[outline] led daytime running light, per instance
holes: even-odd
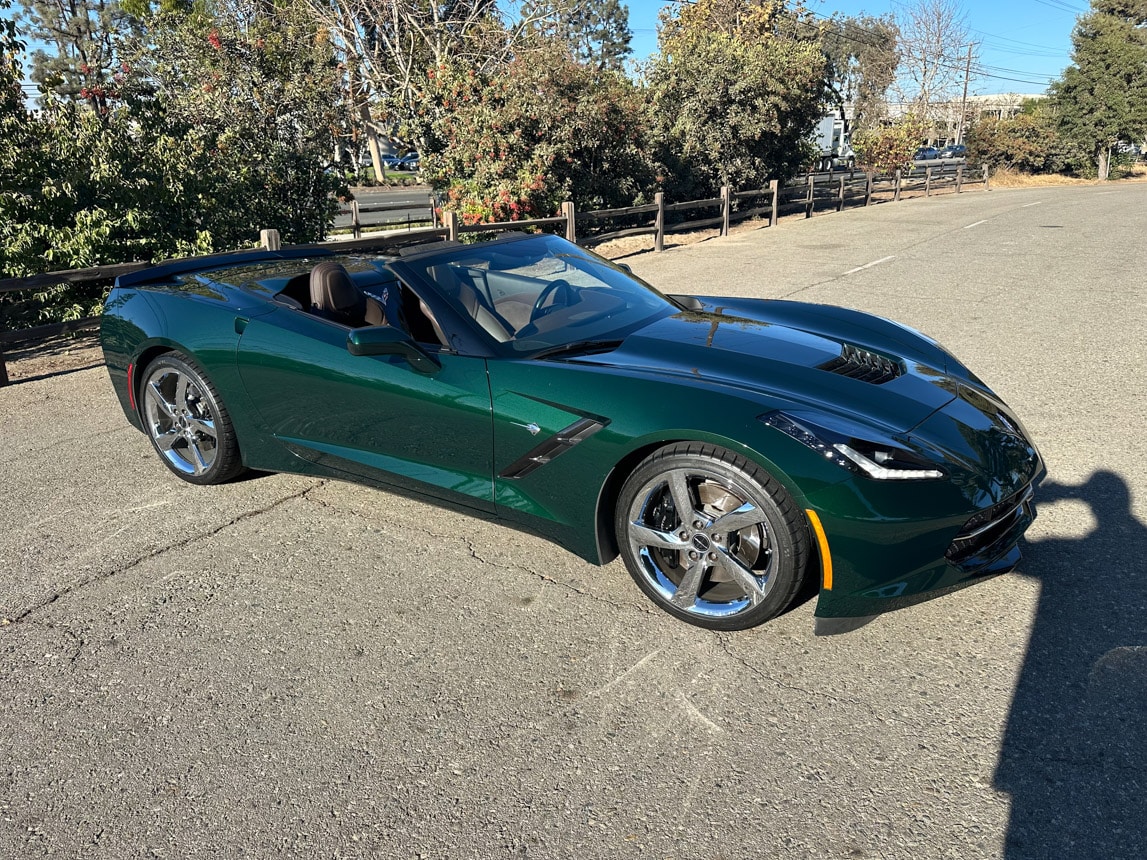
[[[846,456],[869,476],[875,479],[890,480],[935,479],[944,477],[944,473],[936,469],[891,469],[876,463],[847,445],[842,443],[835,443],[834,448]]]

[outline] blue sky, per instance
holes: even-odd
[[[1070,35],[1078,15],[1088,11],[1088,0],[966,0],[959,4],[966,12],[972,38],[980,42],[978,67],[982,73],[972,79],[971,93],[983,94],[1011,92],[1032,94],[1043,92],[1049,81],[1057,77],[1070,61]],[[656,30],[659,10],[668,4],[659,0],[622,0],[627,3],[635,59],[644,58],[656,50]],[[895,0],[870,0],[863,2],[848,0],[808,0],[807,5],[817,15],[828,17],[837,11],[847,15],[896,13],[904,4]]]

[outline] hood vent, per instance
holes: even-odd
[[[843,344],[840,356],[820,365],[819,369],[867,382],[874,384],[881,384],[894,380],[903,374],[903,367],[897,362],[875,353],[850,344]]]

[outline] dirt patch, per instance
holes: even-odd
[[[11,383],[38,379],[62,373],[102,366],[104,361],[97,330],[66,335],[31,343],[21,343],[4,347],[8,376]]]

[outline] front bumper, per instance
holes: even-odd
[[[861,495],[856,481],[831,488],[809,499],[823,526],[832,560],[833,577],[831,588],[822,586],[815,615],[824,618],[868,616],[909,606],[1013,569],[1020,559],[1019,541],[1037,516],[1032,497],[1046,471],[1037,454],[1031,474],[1017,488],[1009,489],[979,511],[944,514],[951,500],[941,493],[929,501],[919,489],[897,507],[900,513],[886,505],[878,515],[871,498]]]

